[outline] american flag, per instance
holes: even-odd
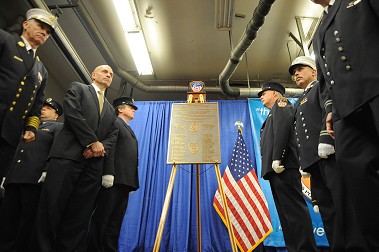
[[[273,231],[267,203],[261,188],[254,168],[255,164],[251,160],[241,132],[239,131],[236,143],[235,143],[230,163],[226,168],[222,179],[222,183],[225,193],[229,210],[229,215],[237,245],[241,251],[251,251],[255,248]],[[216,210],[225,224],[224,210],[220,193],[218,188],[215,195],[213,204]]]

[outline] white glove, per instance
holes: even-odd
[[[319,213],[319,206],[318,205],[314,205],[313,207],[313,211],[316,213]]]
[[[335,153],[335,149],[333,145],[323,143],[319,143],[318,148],[318,155],[322,158],[326,158],[324,159],[328,158],[328,156]]]
[[[103,175],[102,178],[102,186],[106,188],[109,188],[113,186],[114,178],[114,176],[112,175]]]
[[[307,172],[305,172],[300,168],[299,167],[299,171],[303,179],[304,178],[310,178],[311,176],[311,174]]]
[[[5,180],[6,177],[3,177],[0,185],[0,189],[4,189],[4,185],[3,187]]]
[[[38,183],[43,183],[45,180],[47,173],[48,172],[42,172],[40,179],[39,177]]]
[[[285,169],[283,165],[281,165],[281,160],[274,160],[272,163],[272,168],[275,172],[276,173],[278,174],[284,171]]]

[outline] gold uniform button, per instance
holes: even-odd
[[[31,106],[31,103],[28,103],[28,107]]]
[[[25,82],[23,81],[21,81],[21,85],[25,85]]]
[[[13,100],[12,105],[16,105],[16,101],[14,101]]]
[[[35,85],[35,90],[38,86],[39,85]]]
[[[16,94],[17,99],[19,96],[20,98],[20,94]]]
[[[25,119],[27,117],[23,116],[22,115],[22,119]]]
[[[15,109],[12,107],[10,107],[9,110],[12,111]]]
[[[20,88],[19,87],[18,92],[22,92],[22,90],[24,89]]]
[[[26,109],[24,113],[27,114],[28,113],[28,109],[27,111]]]
[[[25,75],[23,79],[26,80],[26,76]]]
[[[32,96],[30,100],[33,101],[34,99]]]

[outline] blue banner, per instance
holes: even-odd
[[[285,244],[281,228],[274,201],[272,195],[270,187],[269,182],[261,178],[261,164],[260,141],[260,132],[261,126],[264,121],[269,113],[268,109],[264,107],[259,99],[255,98],[256,99],[249,99],[248,101],[250,114],[252,134],[253,138],[256,161],[257,168],[259,180],[264,194],[267,200],[272,222],[272,224],[274,231],[265,239],[264,244],[266,246],[281,247],[285,247]],[[305,197],[311,216],[313,225],[313,230],[316,240],[317,246],[328,246],[328,241],[327,241],[325,233],[320,214],[316,214],[313,210],[313,207],[311,201],[308,197]],[[306,196],[310,196],[309,190],[304,186],[303,191]],[[295,104],[296,100],[290,98],[291,103]]]

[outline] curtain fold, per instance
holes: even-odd
[[[142,251],[152,251],[170,176],[172,169],[172,165],[167,165],[167,150],[172,102],[167,101],[147,102],[136,102],[138,109],[135,114],[135,118],[130,122],[139,142],[139,169],[140,189],[130,195],[128,208],[124,218],[119,241],[119,252]],[[196,164],[192,165],[179,165],[176,176],[161,242],[160,251],[197,251],[196,195]],[[212,206],[214,195],[218,187],[214,165],[200,165],[200,192],[202,247],[202,251],[231,251],[227,229]],[[244,125],[243,131],[250,154],[254,154],[251,132],[249,112],[246,100],[218,101],[220,129],[221,159],[219,166],[222,175],[229,160],[238,132],[234,122],[241,121]]]

